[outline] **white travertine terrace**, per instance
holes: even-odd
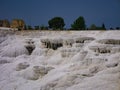
[[[18,32],[20,31],[13,32],[15,31],[0,30],[0,90],[120,90],[120,31],[115,30],[113,31],[22,31]]]

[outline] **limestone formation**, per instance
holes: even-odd
[[[5,60],[0,60],[0,64],[2,64],[11,63],[9,61]]]
[[[31,39],[27,39],[26,42],[25,48],[28,50],[29,54],[30,56],[31,54],[35,48],[34,41]]]
[[[24,72],[24,75],[23,75],[26,79],[31,80],[36,80],[42,77],[47,74],[50,70],[55,69],[53,67],[49,67],[41,66],[33,66],[31,70],[31,67],[28,71]]]
[[[63,45],[65,46],[72,47],[73,42],[74,44],[74,39],[70,39],[68,38],[63,40]]]
[[[100,46],[90,46],[89,48],[94,51],[94,52],[103,54],[107,53],[111,53],[112,50],[112,46],[102,45],[98,45]]]
[[[75,38],[75,42],[78,43],[83,43],[95,40],[95,38],[91,37],[77,37],[79,38]]]
[[[28,31],[17,31],[12,34],[12,32],[5,30],[0,30],[0,90],[56,90],[120,90],[120,46],[119,42],[120,38],[120,31],[115,30],[109,31],[40,31],[34,30]],[[103,42],[101,44],[101,41],[105,41]]]
[[[22,62],[24,63],[19,63],[16,68],[16,71],[19,71],[27,68],[28,66],[29,68],[29,64],[26,62]]]
[[[49,48],[55,50],[58,48],[63,46],[63,45],[62,41],[63,43],[62,39],[49,39],[45,38],[47,39],[41,39],[42,44],[45,48]]]
[[[98,42],[104,44],[109,44],[116,45],[120,45],[120,40],[116,39],[101,39],[103,40],[99,40]]]
[[[11,45],[11,44],[4,47],[3,47],[1,51],[3,51],[1,53],[3,57],[16,57],[20,55],[24,55],[24,54],[28,55],[28,53],[27,49],[24,47],[25,46],[20,43],[17,43],[17,42],[13,45]]]
[[[71,57],[78,53],[78,51],[79,53],[81,49],[80,48],[76,48],[72,47],[70,48],[62,48],[60,49],[61,53],[61,56],[64,57]]]
[[[63,39],[59,38],[45,38],[41,39],[42,46],[45,48],[53,49],[54,50],[58,50],[56,49],[60,48],[62,58],[63,57],[71,57],[78,53],[78,51],[79,53],[81,49],[84,45],[84,43],[89,43],[89,42],[94,40],[94,38],[92,37],[83,37],[75,38],[71,39],[73,38],[67,38],[67,37]]]

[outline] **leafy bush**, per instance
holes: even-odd
[[[50,28],[55,29],[53,30],[58,29],[62,30],[65,25],[64,20],[63,18],[59,17],[56,17],[52,18],[52,19],[48,21],[49,27]]]
[[[85,30],[86,28],[84,17],[81,16],[77,18],[71,26],[71,29],[74,30]]]

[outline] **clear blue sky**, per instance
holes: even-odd
[[[63,17],[66,24],[65,28],[66,26],[68,29],[73,22],[73,21],[80,16],[83,16],[85,19],[87,27],[88,27],[92,24],[97,24],[95,25],[101,26],[102,23],[104,23],[107,28],[113,27],[114,28],[118,26],[120,27],[120,0],[0,0],[0,19],[6,19],[11,20],[15,18],[20,18],[25,20],[26,24],[34,26],[35,25],[48,25],[48,20],[49,20],[54,17],[57,16]]]

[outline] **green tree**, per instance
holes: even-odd
[[[102,27],[103,28],[101,29],[106,30],[106,28],[103,22]]]
[[[10,27],[10,22],[6,19],[2,20],[0,20],[0,26],[3,27]]]
[[[41,25],[40,28],[40,30],[48,30],[48,27],[43,25]]]
[[[96,24],[92,24],[89,29],[92,30],[106,30],[104,23],[103,23],[101,27],[99,26],[94,25]]]
[[[77,18],[71,26],[71,29],[74,30],[85,30],[86,28],[84,17],[81,16]]]
[[[116,30],[120,30],[120,27],[116,27]]]
[[[32,26],[30,25],[28,25],[27,28],[29,30],[33,30]]]
[[[39,30],[40,29],[39,26],[34,26],[35,31],[36,30]]]
[[[97,28],[98,27],[94,24],[93,23],[90,27],[90,30],[96,30]]]
[[[65,25],[64,20],[63,18],[59,17],[56,17],[52,18],[52,19],[48,21],[49,27],[50,28],[55,29],[53,30],[58,29],[62,30]]]
[[[111,27],[110,30],[114,30],[115,29]]]
[[[0,27],[2,27],[3,21],[4,20],[0,20]]]

